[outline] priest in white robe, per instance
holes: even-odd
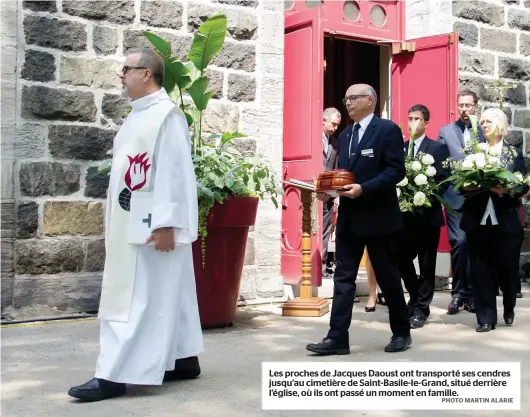
[[[105,232],[106,256],[99,312],[100,326],[100,350],[94,378],[85,384],[70,388],[68,395],[86,401],[97,401],[126,394],[126,384],[159,385],[164,381],[197,378],[201,372],[197,355],[204,349],[196,292],[192,252],[192,242],[198,238],[198,207],[195,175],[191,155],[189,130],[183,113],[170,99],[165,90],[161,87],[164,74],[164,63],[157,53],[150,49],[129,52],[121,75],[124,91],[129,97],[132,110],[114,140],[113,157],[106,211]],[[144,242],[130,242],[131,223],[137,220],[130,213],[138,195],[146,196],[151,208],[146,222],[151,224]]]

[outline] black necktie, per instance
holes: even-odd
[[[351,145],[350,160],[353,155],[357,152],[357,148],[359,143],[359,133],[360,125],[361,124],[357,123],[354,126],[353,132],[352,134]]]

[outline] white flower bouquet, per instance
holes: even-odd
[[[455,161],[452,157],[445,162],[451,171],[452,175],[444,181],[453,182],[455,190],[463,189],[474,190],[468,196],[487,191],[488,193],[491,187],[504,187],[514,193],[525,183],[526,179],[519,173],[513,173],[504,168],[510,164],[517,155],[514,150],[512,155],[496,148],[490,143],[478,143],[477,136],[477,117],[470,114],[473,136],[473,141],[467,146],[463,150],[465,156],[464,159]],[[491,137],[496,136],[494,131]]]
[[[437,171],[433,165],[435,161],[432,155],[419,152],[414,158],[413,151],[413,145],[410,141],[408,153],[405,157],[406,176],[397,185],[397,194],[402,212],[411,212],[415,214],[421,214],[424,209],[432,207],[433,200],[438,200],[441,204],[450,209],[447,203],[437,194],[439,186],[435,179]],[[414,137],[416,125],[413,125],[411,137]]]

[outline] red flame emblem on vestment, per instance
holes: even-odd
[[[125,175],[125,182],[127,186],[131,191],[131,192],[140,189],[144,186],[147,181],[147,172],[151,165],[148,165],[149,158],[146,158],[147,152],[137,155],[134,157],[128,156],[130,164],[130,166]]]

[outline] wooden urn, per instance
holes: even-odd
[[[324,193],[329,195],[335,197],[339,196],[338,192],[342,191],[344,186],[355,183],[355,175],[351,171],[344,169],[337,169],[323,172],[319,175],[317,180],[316,191],[319,193]]]

